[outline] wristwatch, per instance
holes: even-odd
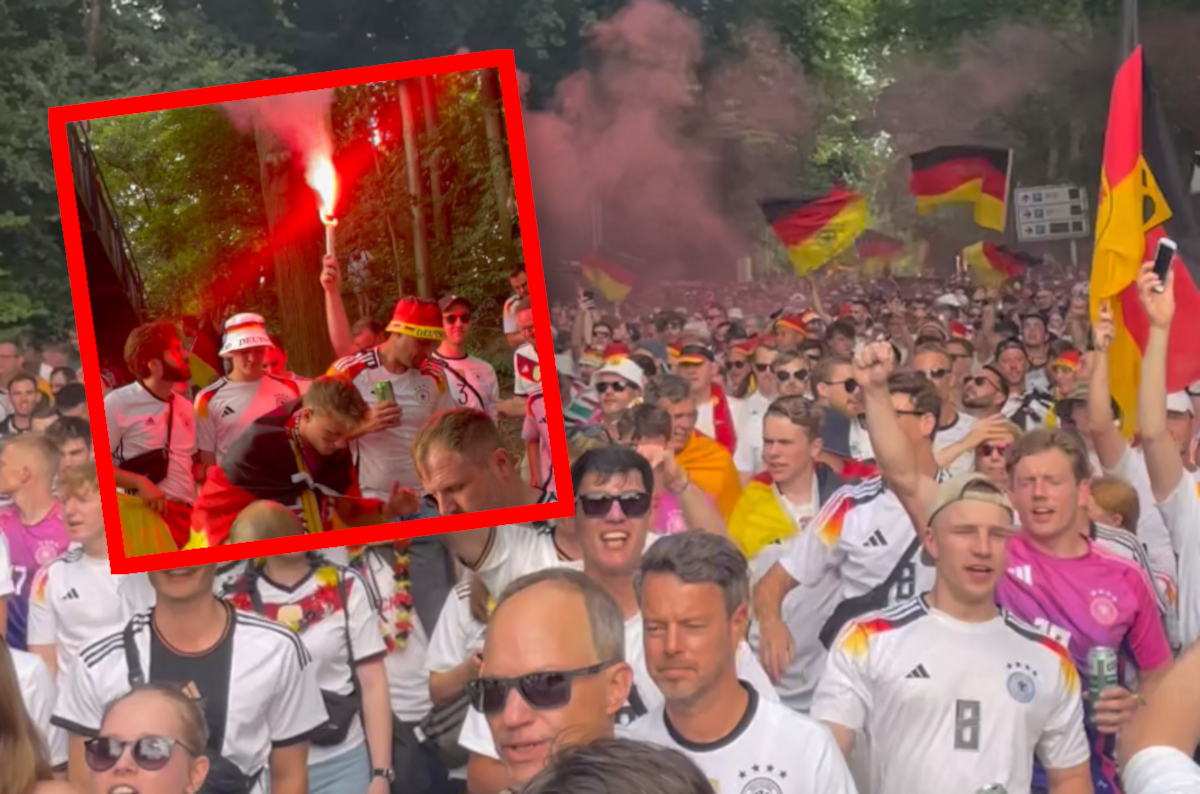
[[[391,768],[385,769],[372,769],[372,779],[377,778],[383,778],[390,783],[395,782],[395,771]]]

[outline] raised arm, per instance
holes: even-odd
[[[1098,318],[1094,328],[1095,353],[1091,357],[1089,363],[1088,421],[1092,431],[1096,452],[1104,471],[1112,471],[1116,469],[1127,449],[1127,442],[1116,424],[1112,409],[1108,355],[1115,333],[1111,305],[1106,300],[1100,308]]]
[[[1176,489],[1184,472],[1178,449],[1167,431],[1167,360],[1170,329],[1175,312],[1174,285],[1174,273],[1169,274],[1164,286],[1154,273],[1150,262],[1143,265],[1137,284],[1139,297],[1148,319],[1150,326],[1143,355],[1138,405],[1138,423],[1152,490],[1156,501],[1165,501]]]
[[[324,291],[328,333],[336,358],[342,358],[353,354],[355,350],[343,301],[340,292],[341,276],[338,263],[335,258],[327,256],[323,258],[323,268],[320,280]]]

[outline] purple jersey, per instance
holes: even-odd
[[[1118,650],[1122,677],[1129,661],[1139,670],[1154,670],[1171,663],[1172,656],[1153,585],[1137,563],[1108,553],[1088,540],[1088,553],[1078,558],[1066,559],[1048,556],[1034,547],[1023,533],[1010,539],[1008,569],[997,589],[997,602],[1023,620],[1043,629],[1068,649],[1087,688],[1088,653],[1098,645]],[[1096,793],[1117,792],[1112,742],[1094,732],[1089,719],[1086,724],[1093,749],[1093,780]]]
[[[26,526],[22,521],[19,510],[13,505],[0,511],[0,529],[9,544],[15,591],[8,604],[7,641],[12,648],[26,650],[27,618],[32,586],[39,571],[66,551],[69,543],[66,533],[62,505],[56,502],[48,514],[37,524]]]

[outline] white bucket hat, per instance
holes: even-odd
[[[229,318],[225,324],[225,332],[223,344],[219,354],[222,357],[229,357],[233,352],[260,347],[275,348],[266,330],[264,319],[260,315],[252,313],[240,313]]]

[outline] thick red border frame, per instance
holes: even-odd
[[[274,554],[343,546],[563,517],[573,514],[574,503],[543,268],[529,171],[514,54],[510,49],[484,52],[128,98],[48,108],[49,128],[80,347],[109,544],[111,572],[130,573],[253,558]],[[235,545],[126,558],[119,518],[111,453],[108,445],[97,348],[65,124],[72,122],[312,90],[490,68],[498,70],[529,284],[536,325],[536,338],[545,393],[558,502],[541,505],[509,508]]]

